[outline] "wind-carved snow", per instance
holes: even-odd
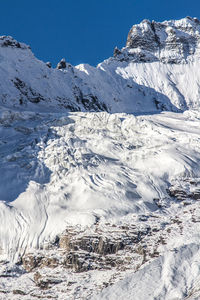
[[[104,290],[103,293],[96,297],[94,295],[93,299],[97,300],[98,299],[112,300],[117,299],[133,299],[144,300],[148,299],[151,300],[156,299],[160,300],[164,299],[169,300],[182,299],[197,299],[194,294],[194,298],[191,296],[195,292],[194,288],[200,279],[200,271],[198,261],[199,263],[200,254],[199,245],[195,244],[191,244],[172,251],[171,251],[158,259],[154,260],[151,264],[145,267],[136,273],[128,276],[125,279],[111,287]]]
[[[168,219],[175,217],[182,208],[182,204],[174,202],[167,191],[170,186],[187,179],[200,177],[199,162],[200,158],[199,133],[199,113],[187,110],[184,114],[168,113],[163,113],[135,116],[128,114],[111,114],[104,112],[94,113],[44,114],[24,112],[7,111],[3,110],[1,121],[1,130],[6,134],[1,136],[1,169],[13,170],[14,176],[9,178],[2,176],[1,187],[1,192],[5,191],[2,197],[0,214],[2,224],[0,233],[1,249],[1,260],[7,259],[18,261],[19,257],[51,242],[56,236],[70,226],[82,228],[93,227],[97,220],[104,227],[108,222],[115,225],[133,222],[134,218],[144,220],[155,214]],[[187,228],[183,240],[172,236],[169,248],[180,247],[184,241],[195,243],[199,239],[199,235]],[[164,261],[160,258],[159,265]],[[142,272],[148,272],[148,267]]]
[[[74,240],[78,231],[87,240],[87,234],[101,243],[106,231],[112,236],[120,232],[127,242],[120,249],[124,251],[130,239],[134,247],[132,254],[123,251],[122,257],[135,262],[129,263],[134,273],[121,282],[115,291],[120,300],[123,289],[127,289],[127,298],[136,292],[138,299],[147,299],[147,293],[158,299],[183,299],[199,293],[199,270],[196,263],[199,255],[199,216],[198,201],[200,197],[199,181],[200,175],[200,155],[199,132],[200,122],[199,101],[200,97],[199,82],[199,50],[200,22],[195,18],[186,18],[178,21],[152,22],[146,20],[132,28],[129,34],[126,47],[120,50],[115,48],[114,56],[95,67],[84,64],[74,67],[67,63],[64,69],[54,69],[35,58],[29,47],[9,37],[0,37],[0,166],[1,173],[0,190],[0,259],[0,274],[6,275],[4,268],[9,271],[7,262],[18,263],[30,253],[41,253],[50,247],[53,254],[60,253],[56,241],[63,236],[66,240],[74,234]],[[86,300],[94,295],[94,285],[99,292],[105,285],[112,283],[125,276],[126,266],[120,276],[117,268],[109,271],[92,269],[81,280],[79,275],[72,275],[89,287],[86,291],[80,290],[78,284],[69,293],[69,299],[79,299],[82,292]],[[12,279],[15,285],[22,284],[25,288],[32,287],[28,273],[24,273]],[[114,299],[115,295],[112,288],[100,294],[100,299]],[[58,282],[61,288],[51,293],[63,299],[65,283]],[[0,291],[6,286],[6,293],[13,293],[6,278],[1,280]],[[146,279],[138,282],[143,275],[155,281],[150,288]],[[180,284],[172,282],[176,275],[180,280]],[[58,276],[66,276],[65,272],[59,269]],[[37,273],[35,281],[40,286],[40,277]],[[118,249],[117,243],[110,253],[115,256],[114,250]],[[75,230],[67,236],[66,231]],[[158,284],[161,275],[163,284]],[[187,273],[182,272],[191,265]],[[161,271],[154,273],[154,267]],[[98,288],[98,279],[102,284]],[[130,227],[133,231],[129,236]],[[127,258],[127,253],[133,256]],[[32,267],[39,268],[39,264]],[[112,257],[110,263],[113,267]]]
[[[158,209],[154,202],[156,198],[161,199],[165,204],[169,205],[167,189],[174,178],[185,177],[200,177],[199,162],[200,157],[199,144],[199,119],[191,121],[184,115],[180,114],[167,113],[134,117],[133,115],[100,113],[70,113],[68,116],[64,115],[50,114],[46,116],[38,114],[35,118],[33,113],[10,113],[14,120],[9,122],[10,128],[2,121],[6,137],[1,136],[2,151],[1,156],[5,156],[1,162],[1,169],[5,171],[1,183],[1,219],[5,226],[1,228],[1,245],[3,254],[15,255],[24,251],[24,247],[38,247],[48,240],[52,239],[68,225],[75,225],[79,224],[83,226],[94,224],[97,216],[103,222],[109,221],[116,222],[122,217],[134,214],[147,214]],[[10,227],[9,231],[5,233],[5,228]]]

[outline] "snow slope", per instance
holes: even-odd
[[[154,300],[152,299],[160,300],[164,299],[168,300],[187,299],[199,299],[199,295],[192,295],[195,291],[195,287],[200,285],[200,273],[199,262],[200,256],[199,245],[191,244],[190,245],[184,246],[179,249],[176,249],[176,252],[171,251],[163,256],[155,260],[149,265],[132,275],[128,275],[125,279],[119,282],[111,287],[106,289],[97,297],[93,297],[94,300],[101,299],[113,300],[118,299],[123,300],[123,299],[146,300]]]
[[[134,262],[131,266],[134,273],[116,286],[110,288],[98,296],[102,299],[130,298],[137,294],[134,299],[147,299],[147,293],[151,294],[148,299],[183,299],[190,296],[195,289],[195,281],[199,279],[199,270],[196,262],[199,256],[199,218],[198,202],[200,198],[200,150],[199,137],[200,119],[199,100],[200,90],[199,59],[200,23],[197,19],[187,18],[178,21],[152,22],[146,20],[132,28],[128,36],[127,45],[121,50],[115,49],[113,57],[101,63],[95,68],[88,65],[72,66],[68,63],[64,69],[53,69],[35,58],[29,47],[9,37],[0,37],[0,221],[0,276],[4,277],[8,264],[19,263],[29,253],[36,253],[50,247],[53,253],[60,253],[56,241],[68,228],[87,233],[91,238],[99,227],[107,242],[106,231],[108,226],[121,230],[124,226],[128,228],[124,238],[129,239],[130,223],[138,229],[146,224],[145,230],[138,233],[139,237],[137,241],[132,242],[133,246],[142,241],[140,235],[145,235],[146,247],[152,250],[147,261],[142,249],[143,259],[139,266]],[[85,300],[90,298],[93,287],[98,285],[98,277],[102,284],[98,291],[102,288],[104,275],[109,285],[113,275],[113,283],[125,276],[126,268],[121,278],[117,269],[100,276],[101,269],[87,275],[84,283],[89,286],[90,292],[86,291]],[[159,252],[151,247],[158,242],[147,234],[154,234],[155,218],[160,229],[165,231],[166,247],[159,236]],[[21,270],[13,281],[16,285],[18,278],[27,278],[24,282],[25,289],[32,289],[28,275]],[[2,293],[12,293],[11,284],[2,279],[0,290],[6,288]],[[70,292],[70,299],[80,299],[77,282],[76,288]],[[169,221],[178,225],[178,232],[166,229]],[[64,282],[60,289],[59,295],[62,300]],[[172,281],[177,275],[180,283]],[[63,271],[58,270],[58,276],[62,277]],[[51,292],[57,297],[58,289]],[[188,214],[188,224],[183,219]],[[175,248],[177,252],[175,256],[171,253]],[[154,283],[149,286],[149,279]],[[116,230],[116,236],[120,233]]]
[[[19,262],[20,257],[30,253],[36,253],[40,249],[48,249],[48,245],[69,227],[93,236],[97,224],[106,237],[107,224],[117,227],[124,226],[129,227],[132,223],[137,229],[144,225],[154,231],[156,219],[159,227],[165,229],[165,242],[159,242],[159,253],[164,256],[122,282],[116,290],[117,296],[123,300],[123,293],[132,300],[132,290],[139,296],[133,299],[145,299],[148,291],[153,298],[155,290],[157,299],[169,299],[176,289],[177,299],[181,299],[186,290],[181,288],[186,285],[187,290],[194,288],[193,284],[200,274],[197,267],[199,251],[197,246],[199,239],[199,202],[200,154],[199,137],[200,115],[199,111],[188,111],[181,113],[166,112],[154,114],[135,116],[128,114],[111,114],[104,112],[90,113],[80,112],[64,114],[59,113],[37,114],[28,112],[8,111],[2,109],[1,126],[1,165],[2,175],[0,189],[1,193],[0,228],[1,259],[3,263],[0,273],[3,277],[0,289],[8,292],[12,287],[6,271],[11,269],[6,261]],[[83,286],[90,287],[95,292],[94,286],[98,285],[98,281],[109,280],[113,273],[101,276],[101,270],[87,273]],[[14,286],[20,285],[31,292],[35,288],[29,274],[19,273],[15,279],[15,269],[12,277]],[[61,287],[55,288],[50,292],[61,300],[64,296],[62,278],[69,280],[66,271],[58,269],[56,275],[61,281]],[[167,191],[172,186],[176,190],[186,191],[188,195],[179,200]],[[73,274],[78,282],[69,299],[82,299],[77,289],[83,277]],[[144,243],[148,250],[155,247],[154,238],[147,235]],[[176,274],[182,278],[180,284],[171,282],[169,276],[173,276],[177,266],[181,268]],[[111,299],[115,297],[112,288],[101,295],[99,299]],[[168,224],[181,224],[169,234]],[[155,281],[151,290],[146,289],[149,280]],[[177,251],[177,256],[171,264],[173,256],[170,251]],[[190,262],[194,268],[194,272],[186,269]],[[152,273],[153,267],[160,269],[160,273]],[[187,263],[188,252],[194,254]],[[147,279],[138,281],[145,272]],[[138,263],[136,259],[132,265],[133,271]],[[54,255],[58,255],[61,251],[55,248]],[[85,289],[85,299],[90,299]],[[23,299],[32,299],[29,295]],[[120,234],[116,230],[116,238]],[[188,271],[182,275],[183,269]],[[161,273],[164,274],[159,283]],[[188,245],[186,251],[183,245]],[[50,271],[45,271],[47,277]],[[194,217],[194,208],[197,210]],[[123,272],[122,277],[127,274]],[[16,297],[10,299],[21,299]]]
[[[170,205],[167,189],[175,181],[192,177],[196,178],[200,177],[199,118],[194,118],[191,122],[189,113],[185,114],[166,113],[135,117],[127,114],[90,113],[50,114],[46,115],[30,113],[11,112],[8,120],[8,112],[4,111],[3,116],[7,116],[5,121],[1,119],[2,124],[1,145],[1,168],[3,176],[1,182],[1,220],[5,227],[1,227],[0,237],[2,252],[12,256],[23,252],[25,247],[38,247],[48,240],[52,239],[68,225],[74,225],[79,224],[83,226],[94,224],[97,216],[103,222],[117,222],[125,216],[148,214],[158,209],[153,199],[158,199],[166,206]],[[9,228],[8,232],[5,233],[5,228]]]

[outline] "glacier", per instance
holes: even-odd
[[[84,64],[73,66],[67,63],[56,68],[37,59],[26,44],[20,43],[11,37],[4,36],[0,37],[0,203],[0,299],[29,299],[54,297],[62,299],[125,299],[198,299],[200,292],[198,260],[199,256],[200,144],[199,132],[200,124],[200,80],[199,76],[200,58],[200,21],[196,18],[187,17],[180,20],[173,20],[160,23],[146,20],[131,28],[124,48],[114,50],[114,56],[94,67]]]

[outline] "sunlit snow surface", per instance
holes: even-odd
[[[200,177],[200,145],[199,140],[200,116],[198,112],[190,111],[180,114],[167,112],[144,115],[96,113],[38,114],[27,112],[23,113],[1,109],[0,167],[1,171],[0,192],[1,205],[0,215],[1,223],[0,234],[1,256],[15,259],[27,249],[40,246],[46,241],[52,239],[69,225],[91,226],[98,217],[102,223],[109,221],[118,223],[124,218],[128,219],[135,215],[150,214],[158,209],[153,200],[157,198],[168,208],[170,208],[170,200],[166,190],[173,182],[192,177]]]
[[[134,274],[128,275],[125,279],[111,287],[104,290],[103,293],[96,297],[93,297],[94,300],[100,299],[109,300],[113,300],[117,299],[122,300],[126,299],[147,300],[163,300],[161,299],[169,300],[188,299],[192,300],[199,299],[200,295],[199,291],[200,277],[200,268],[199,264],[200,254],[200,247],[196,244],[189,244],[178,249],[178,251],[172,251],[168,252],[163,256],[153,261],[153,262]]]
[[[60,300],[89,299],[179,300],[200,299],[200,272],[199,268],[200,254],[199,246],[200,234],[200,113],[199,109],[200,99],[199,45],[200,21],[189,18],[180,20],[154,24],[146,20],[132,29],[133,43],[121,50],[120,54],[106,60],[95,68],[85,64],[74,67],[69,64],[62,70],[50,68],[44,63],[36,59],[28,46],[21,44],[9,37],[0,37],[0,233],[0,299],[20,300],[22,295],[14,294],[13,290],[20,288],[27,294],[23,296],[25,300],[53,297]],[[70,228],[79,233],[93,234],[98,230],[106,239],[112,229],[117,238],[121,227],[129,228],[133,225],[139,232],[140,227],[150,228],[149,233],[138,244],[133,242],[134,251],[130,254],[126,250],[117,252],[114,256],[119,256],[123,262],[122,266],[109,269],[92,269],[86,272],[78,273],[59,265],[52,269],[46,267],[38,269],[44,278],[49,276],[59,281],[47,290],[42,290],[35,284],[33,272],[24,272],[23,267],[14,265],[27,253],[37,254],[43,251],[47,256],[51,253],[58,257],[61,250],[54,243],[57,237]],[[143,49],[153,43],[145,44],[150,32],[154,38],[152,28],[156,29],[164,48],[150,51]],[[146,261],[136,246],[146,249],[149,255]],[[169,192],[171,188],[186,196],[180,199]],[[139,41],[136,49],[134,32]],[[105,109],[109,112],[96,112]],[[130,266],[125,265],[126,258]],[[104,288],[113,283],[113,287]],[[49,245],[56,246],[49,250]]]

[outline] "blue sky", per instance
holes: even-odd
[[[67,61],[75,65],[81,63],[87,63],[95,65],[111,55],[115,46],[122,47],[125,45],[127,34],[132,25],[138,23],[144,19],[160,21],[168,19],[178,19],[187,16],[196,17],[200,18],[200,0],[171,0],[165,1],[151,0],[72,0],[0,0],[0,9],[1,13],[0,22],[0,35],[10,35],[17,39],[30,45],[35,55],[44,61],[50,61],[55,65],[61,58],[65,57]]]

